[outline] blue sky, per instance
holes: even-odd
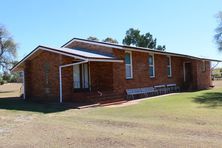
[[[69,40],[74,37],[82,38],[86,38],[89,36],[96,36],[100,39],[111,37],[115,38],[121,43],[127,29],[133,27],[141,30],[142,33],[151,32],[157,39],[158,44],[162,44],[166,45],[168,51],[218,59],[222,60],[222,52],[218,53],[216,46],[213,41],[214,30],[218,23],[215,17],[218,11],[221,11],[222,1],[218,0],[209,1],[209,0],[164,0],[110,0],[53,0],[21,0],[17,1],[13,0],[1,0],[0,19],[0,24],[3,24],[11,33],[18,44],[19,44],[18,55],[19,60],[34,49],[37,45],[43,45],[55,47],[59,47]]]

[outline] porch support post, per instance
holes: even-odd
[[[80,62],[68,64],[59,66],[59,83],[60,87],[59,85],[60,91],[60,98],[59,102],[62,103],[63,101],[62,86],[62,68],[72,66],[81,64],[89,62],[87,61],[89,60],[85,60]]]
[[[62,99],[62,67],[60,65],[59,70],[59,80],[60,84],[59,82],[60,86],[60,103],[62,103],[63,99],[62,101],[63,97]]]
[[[23,87],[22,85],[23,89],[23,99],[27,98],[26,97],[25,90],[25,70],[23,70],[22,73],[23,79],[22,77],[23,81]]]

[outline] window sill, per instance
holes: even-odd
[[[126,80],[132,80],[134,78],[126,78]]]
[[[154,76],[150,76],[151,79],[154,79],[156,77]]]
[[[76,92],[85,92],[89,91],[89,88],[80,88],[76,89],[78,88],[73,88],[73,91]]]

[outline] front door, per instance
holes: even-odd
[[[193,89],[191,88],[192,86],[193,79],[192,72],[192,64],[190,63],[184,63],[184,79],[185,89]]]

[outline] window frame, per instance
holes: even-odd
[[[202,62],[201,69],[202,72],[206,72],[206,61],[203,60]]]
[[[132,59],[133,61],[132,56],[132,52],[130,51],[125,51],[125,57],[127,53],[130,55],[130,64],[126,64],[126,59],[124,56],[125,66],[125,77],[127,80],[132,79],[133,79],[133,66],[132,62],[133,64]],[[126,72],[127,74],[126,67],[129,66],[130,66],[130,69],[131,77],[127,77]]]
[[[149,53],[148,58],[149,72],[149,77],[151,78],[155,78],[155,59],[154,54],[150,54]],[[150,75],[150,67],[153,67],[153,76]],[[149,62],[149,59],[151,55],[153,61],[151,62],[153,63],[152,66]]]
[[[73,89],[81,89],[81,65],[77,64],[79,65],[74,65],[73,68]],[[74,68],[78,68],[78,75],[79,83],[78,85],[77,83],[78,87],[74,85],[77,85],[75,84],[76,82],[75,81],[75,76],[76,78],[75,74],[76,72],[75,71],[76,69]]]
[[[167,56],[168,60],[167,63],[168,61],[167,66],[167,73],[168,77],[172,77],[172,67],[171,56]],[[170,68],[170,76],[168,73],[168,68]],[[168,65],[168,63],[169,63],[169,64]]]
[[[78,66],[76,65],[74,65],[73,68],[73,89],[77,91],[80,90],[89,90],[90,85],[89,82],[90,84],[89,77],[89,64],[87,63],[83,63],[85,64],[78,64],[79,72],[79,81],[80,79],[79,83],[79,87],[75,87],[75,83],[74,79],[75,75],[74,70],[74,66]],[[88,85],[87,85],[84,83],[82,82],[85,82],[85,76],[87,77],[88,81]],[[84,68],[86,64],[87,66],[87,70],[86,72]]]

